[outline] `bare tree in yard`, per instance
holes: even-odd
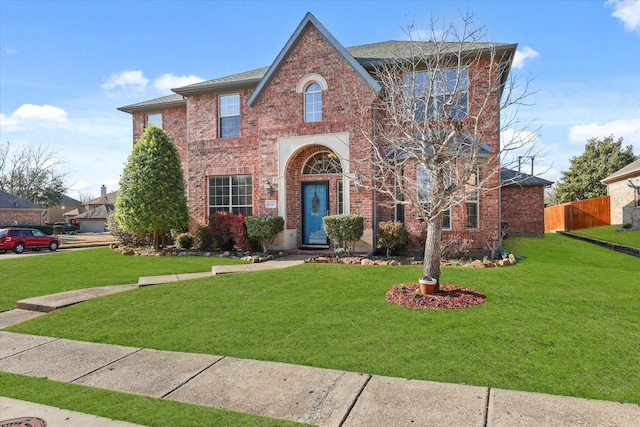
[[[18,149],[12,149],[10,141],[0,146],[0,189],[13,195],[45,207],[55,206],[60,203],[62,195],[67,188],[64,183],[68,174],[60,169],[64,162],[60,159],[58,151],[53,150],[42,144],[37,145],[31,144],[25,145]]]
[[[520,139],[500,144],[500,131],[517,124],[517,106],[522,104],[527,94],[526,84],[520,95],[515,95],[516,81],[507,78],[515,46],[483,42],[484,28],[472,29],[471,15],[465,15],[460,25],[451,24],[442,30],[437,30],[434,21],[431,25],[431,35],[428,41],[412,41],[401,45],[406,51],[397,53],[397,58],[376,65],[374,74],[384,88],[374,102],[372,116],[363,118],[362,133],[373,149],[373,166],[371,172],[361,171],[381,197],[391,205],[402,205],[410,208],[426,224],[427,232],[424,255],[424,276],[437,279],[439,288],[443,217],[452,207],[476,200],[485,192],[498,191],[500,163],[508,150],[519,150],[519,155],[530,141]],[[508,107],[514,117],[501,125],[501,115]],[[499,236],[498,224],[495,224],[497,240]]]

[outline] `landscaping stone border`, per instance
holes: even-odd
[[[568,237],[588,242],[594,244],[616,251],[637,257],[640,257],[640,248],[637,248],[594,238],[580,235],[569,232],[563,231],[556,231],[557,234],[568,236]]]

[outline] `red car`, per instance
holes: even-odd
[[[36,229],[22,228],[8,228],[4,229],[0,229],[0,253],[4,253],[8,250],[12,250],[18,254],[22,253],[27,249],[32,249],[37,251],[43,248],[47,248],[51,251],[57,250],[60,245],[60,240],[55,236],[48,236],[41,231]]]

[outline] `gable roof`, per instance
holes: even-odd
[[[32,202],[13,195],[4,191],[0,191],[0,209],[8,209],[31,210],[45,210],[47,209]]]
[[[117,108],[120,111],[131,113],[139,111],[151,112],[169,108],[186,107],[186,100],[182,95],[176,94],[169,95],[149,100]]]
[[[115,204],[115,203],[117,196],[118,191],[115,191],[91,200],[85,203],[87,205],[106,205],[111,204],[111,205]]]
[[[382,88],[381,84],[370,75],[364,68],[337,40],[310,12],[308,12],[272,64],[250,97],[247,101],[248,105],[252,106],[257,99],[261,96],[263,91],[268,85],[309,27],[313,26],[336,51],[363,79],[372,89],[376,93]]]
[[[84,204],[82,202],[64,194],[62,194],[61,199],[61,205],[80,205]]]
[[[410,60],[416,56],[416,52],[420,55],[431,55],[437,51],[441,54],[456,54],[461,46],[456,42],[404,41],[386,41],[344,48],[326,28],[309,12],[305,16],[276,58],[270,66],[221,77],[173,89],[174,94],[118,108],[118,110],[130,113],[159,111],[166,108],[186,107],[186,96],[216,91],[235,90],[256,87],[246,103],[252,106],[261,95],[309,27],[313,26],[336,51],[362,78],[376,93],[383,87],[370,73],[376,65],[400,59]],[[504,86],[509,73],[510,66],[518,44],[476,42],[465,45],[464,53],[471,56],[479,53],[494,51],[504,68],[501,74],[501,91]]]
[[[549,186],[553,184],[553,182],[539,177],[509,169],[503,167],[500,171],[500,180],[501,186],[519,186],[523,187],[540,186]]]
[[[105,204],[96,207],[88,211],[78,215],[73,218],[76,219],[106,219],[109,215],[110,212],[114,211],[115,208],[113,204]]]
[[[624,179],[633,177],[640,176],[640,158],[622,168],[605,178],[601,180],[602,183],[607,184]]]

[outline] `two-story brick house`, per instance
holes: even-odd
[[[198,224],[206,224],[210,213],[223,210],[249,215],[276,214],[285,218],[285,230],[275,242],[275,248],[326,247],[329,243],[322,227],[322,216],[345,213],[359,214],[365,217],[365,234],[355,249],[365,252],[373,248],[376,221],[394,219],[394,209],[382,208],[375,191],[361,184],[357,171],[371,168],[371,147],[358,128],[362,116],[370,113],[370,107],[383,88],[372,75],[375,64],[388,60],[410,42],[394,41],[344,48],[313,15],[307,14],[271,66],[198,83],[172,90],[175,94],[118,108],[133,115],[133,142],[140,137],[148,123],[160,125],[175,141],[182,160],[192,229]],[[495,190],[480,194],[477,199],[452,209],[444,233],[458,236],[473,235],[482,249],[480,235],[498,236],[500,220],[500,192],[497,175]],[[487,154],[496,159],[500,144],[499,121],[486,125]],[[504,73],[496,74],[495,79],[505,79],[517,45],[499,45]],[[470,99],[478,91],[469,88]],[[404,219],[411,217],[410,213],[403,212]],[[499,102],[500,92],[494,96]]]

